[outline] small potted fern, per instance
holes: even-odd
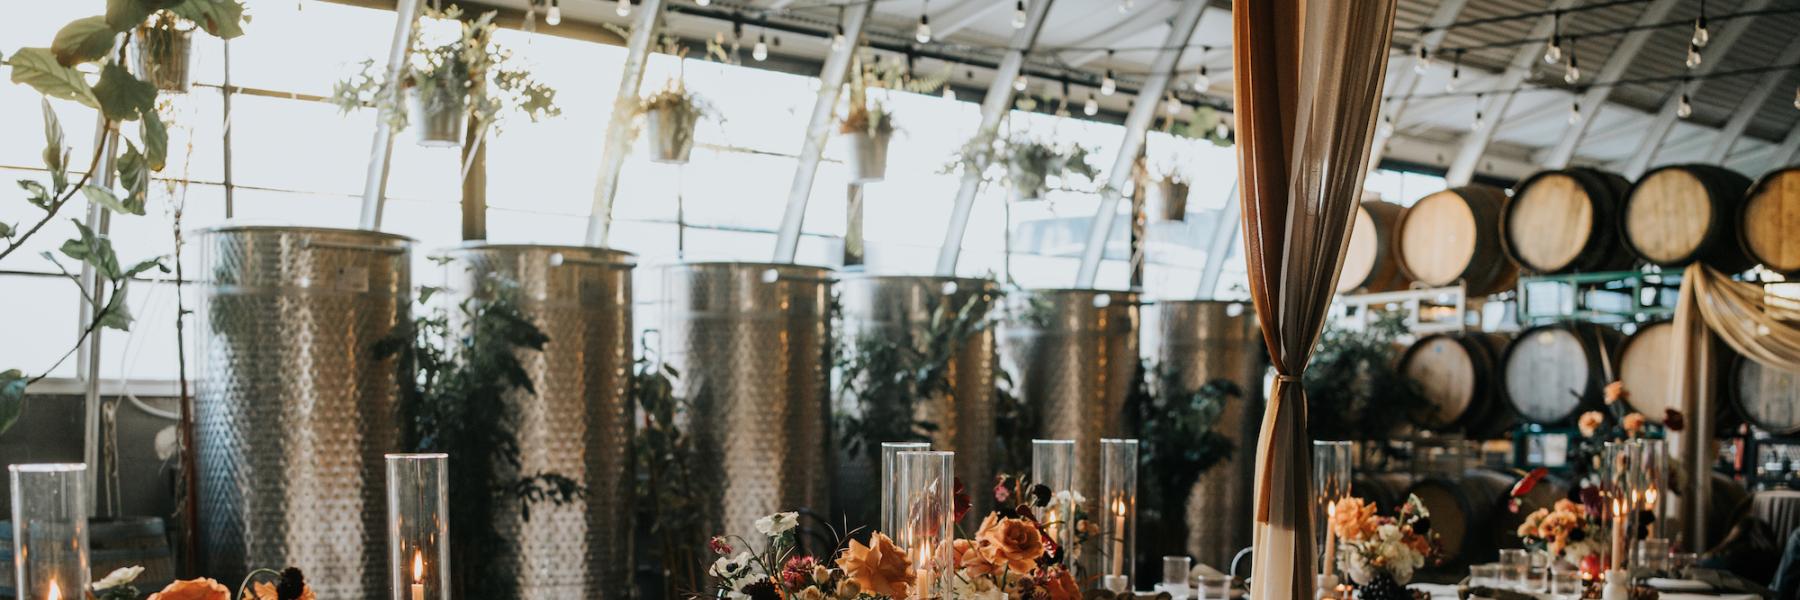
[[[1187,201],[1191,187],[1191,183],[1187,175],[1176,168],[1170,166],[1157,182],[1157,213],[1162,221],[1175,222],[1185,220]]]
[[[883,181],[885,175],[888,146],[895,128],[893,116],[879,101],[873,101],[863,105],[855,105],[840,123],[840,131],[849,145],[849,178],[851,183],[867,183]]]
[[[678,80],[671,80],[665,88],[641,99],[637,107],[637,114],[642,117],[651,152],[651,160],[661,163],[687,164],[694,143],[695,133],[699,119],[712,113],[712,109],[706,101],[690,91]]]

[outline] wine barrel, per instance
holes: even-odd
[[[1399,473],[1358,473],[1353,477],[1351,494],[1375,505],[1380,513],[1386,515],[1396,514],[1398,509],[1406,500],[1406,494],[1411,484],[1409,475]]]
[[[1506,201],[1504,190],[1490,186],[1470,185],[1440,191],[1423,197],[1402,213],[1398,221],[1395,251],[1401,269],[1407,277],[1430,286],[1448,286],[1462,279],[1469,295],[1485,295],[1509,288],[1516,280],[1517,270],[1503,255],[1498,222],[1501,210]]]
[[[1754,264],[1738,242],[1737,218],[1751,181],[1737,172],[1711,165],[1687,164],[1665,166],[1654,169],[1638,180],[1627,197],[1619,224],[1622,237],[1632,252],[1647,262],[1665,267],[1676,268],[1698,261],[1726,272],[1741,272]]]
[[[1505,250],[1508,256],[1525,269],[1540,273],[1589,272],[1618,270],[1630,267],[1634,259],[1621,242],[1615,222],[1621,202],[1630,188],[1629,182],[1617,174],[1585,168],[1539,172],[1520,184],[1512,199],[1506,205],[1501,221]]]
[[[1432,529],[1438,533],[1442,552],[1440,556],[1445,565],[1465,565],[1491,561],[1497,558],[1497,543],[1496,532],[1499,521],[1506,512],[1505,500],[1517,478],[1507,473],[1484,469],[1471,469],[1456,477],[1432,476],[1421,479],[1408,490],[1409,494],[1417,497],[1430,514]]]
[[[1540,326],[1525,330],[1508,346],[1503,361],[1503,386],[1509,403],[1523,419],[1532,423],[1551,424],[1563,422],[1583,411],[1600,405],[1605,384],[1613,380],[1622,336],[1616,330],[1591,324],[1571,323]]]
[[[1756,427],[1775,434],[1800,434],[1800,373],[1770,368],[1748,357],[1739,356],[1731,368],[1732,402],[1745,420]]]
[[[1739,230],[1740,243],[1747,255],[1768,269],[1789,276],[1800,275],[1800,237],[1793,234],[1800,229],[1800,167],[1789,167],[1771,172],[1760,178],[1750,190],[1744,203]]]
[[[1399,363],[1400,372],[1416,383],[1427,401],[1425,407],[1410,414],[1410,419],[1420,427],[1439,432],[1478,426],[1477,419],[1493,416],[1492,405],[1501,403],[1492,391],[1497,387],[1494,379],[1505,344],[1504,339],[1496,335],[1476,333],[1463,335],[1437,334],[1420,338],[1402,354]]]
[[[1395,229],[1404,208],[1396,204],[1374,200],[1364,200],[1355,217],[1336,291],[1341,294],[1359,290],[1370,292],[1381,292],[1405,289],[1410,282],[1400,268],[1394,253]]]
[[[1627,402],[1631,409],[1644,415],[1649,422],[1662,424],[1668,409],[1680,409],[1680,397],[1670,386],[1670,372],[1676,368],[1673,358],[1675,329],[1671,321],[1663,321],[1642,325],[1623,345],[1620,352],[1618,378],[1629,392]]]

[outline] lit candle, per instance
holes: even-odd
[[[1655,518],[1659,516],[1656,512],[1656,506],[1658,491],[1653,483],[1647,490],[1645,494],[1645,509],[1652,514],[1653,520],[1646,526],[1646,538],[1655,538],[1654,530],[1657,524]]]
[[[1113,533],[1113,548],[1112,575],[1124,576],[1124,550],[1126,530],[1126,505],[1123,496],[1116,498],[1113,507],[1115,515]]]
[[[61,592],[58,584],[53,578],[50,582],[46,596],[47,600],[61,600]]]
[[[425,587],[423,583],[424,571],[424,565],[421,552],[415,550],[412,567],[413,582],[410,588],[412,600],[424,600],[425,594]]]
[[[1616,498],[1612,501],[1614,514],[1612,554],[1613,569],[1624,569],[1626,565],[1625,547],[1626,543],[1626,501],[1622,498]]]
[[[1325,524],[1325,538],[1324,560],[1322,566],[1322,573],[1328,575],[1335,573],[1335,552],[1336,548],[1335,537],[1335,532],[1332,524],[1335,513],[1335,503],[1327,503],[1327,520]]]

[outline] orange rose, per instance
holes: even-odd
[[[904,550],[899,548],[887,535],[877,532],[872,535],[868,546],[854,539],[836,561],[838,567],[865,592],[897,598],[908,597],[909,585],[914,576],[912,566]]]
[[[1604,415],[1597,411],[1590,411],[1581,415],[1578,422],[1578,427],[1581,434],[1585,437],[1593,437],[1604,422]]]
[[[1058,569],[1045,578],[1044,585],[1050,600],[1078,600],[1082,597],[1074,577],[1068,569]]]
[[[1627,400],[1630,396],[1629,392],[1623,385],[1622,381],[1615,381],[1606,385],[1604,389],[1604,400],[1607,405],[1611,405],[1621,400]]]
[[[974,576],[981,576],[993,574],[999,571],[997,566],[983,558],[978,550],[977,542],[966,539],[955,539],[952,544],[956,568],[965,571]]]
[[[1356,497],[1346,497],[1339,500],[1334,507],[1331,517],[1331,526],[1335,535],[1343,541],[1358,541],[1374,534],[1377,528],[1376,517],[1377,506]]]
[[[227,587],[212,579],[205,578],[190,580],[179,580],[172,583],[159,592],[149,596],[146,600],[230,600],[230,591]]]
[[[1001,519],[991,513],[983,522],[977,533],[976,549],[983,560],[1016,573],[1030,572],[1035,566],[1035,561],[1045,553],[1042,536],[1035,524],[1019,518]]]
[[[1642,434],[1646,423],[1646,419],[1641,413],[1632,413],[1625,416],[1622,421],[1622,426],[1626,433],[1630,437],[1636,437]]]

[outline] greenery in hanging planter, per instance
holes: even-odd
[[[1139,557],[1151,557],[1185,553],[1187,501],[1192,489],[1202,475],[1230,458],[1237,449],[1230,437],[1217,430],[1227,402],[1243,402],[1243,390],[1228,379],[1214,379],[1193,390],[1180,386],[1178,373],[1170,366],[1156,367],[1140,359],[1136,381],[1126,401],[1125,421],[1131,425],[1131,435],[1139,440],[1140,490],[1139,530],[1150,534],[1139,537]]]
[[[1234,135],[1229,119],[1215,108],[1208,106],[1200,106],[1184,121],[1172,116],[1165,116],[1162,128],[1164,132],[1180,137],[1204,140],[1221,147],[1231,147],[1234,143]]]
[[[840,133],[847,135],[862,132],[874,137],[890,136],[896,129],[893,116],[879,101],[871,101],[864,105],[852,104],[851,109],[839,123]]]
[[[1357,331],[1330,324],[1323,333],[1303,377],[1303,382],[1309,402],[1308,429],[1316,439],[1382,439],[1405,423],[1409,415],[1424,407],[1427,402],[1417,385],[1398,370],[1397,363],[1401,349],[1396,340],[1408,331],[1403,313],[1395,311],[1382,311],[1365,329]]]
[[[460,7],[453,5],[443,10],[427,7],[410,40],[410,59],[402,69],[397,86],[388,87],[386,65],[379,65],[372,59],[362,61],[361,72],[334,85],[332,100],[344,113],[367,106],[376,107],[395,130],[405,129],[409,121],[404,94],[417,94],[428,111],[453,110],[466,112],[480,128],[497,127],[504,112],[519,112],[534,122],[561,114],[555,103],[555,90],[535,80],[528,70],[511,65],[512,52],[493,42],[495,12],[490,11],[468,20]],[[425,40],[430,20],[458,22],[460,34],[455,40],[435,45]]]
[[[453,457],[448,466],[450,527],[457,535],[452,548],[453,582],[459,597],[518,599],[517,579],[501,562],[482,558],[507,542],[498,526],[504,502],[514,502],[524,520],[530,520],[532,506],[547,502],[560,506],[586,496],[583,485],[559,473],[523,473],[517,430],[520,417],[508,396],[515,393],[536,394],[520,358],[526,352],[541,351],[549,338],[518,308],[516,284],[496,277],[479,282],[484,290],[450,307],[429,304],[436,289],[424,286],[418,290],[419,317],[377,344],[375,350],[378,357],[400,356],[401,372],[415,375],[403,384],[400,411],[403,447],[415,452],[445,452]]]
[[[183,27],[226,39],[243,35],[242,24],[248,20],[240,3],[234,0],[109,0],[104,14],[74,20],[53,34],[50,47],[25,47],[3,57],[13,83],[30,86],[44,97],[40,107],[45,147],[41,155],[48,176],[16,180],[31,210],[22,222],[0,222],[0,263],[48,228],[77,195],[113,215],[145,215],[152,174],[165,168],[168,149],[168,125],[156,108],[157,85],[131,70],[124,49],[135,36]],[[93,333],[103,327],[127,331],[132,321],[125,299],[130,280],[154,268],[167,272],[160,256],[128,264],[120,262],[107,236],[92,231],[77,219],[73,231],[56,252],[40,254],[79,285],[79,279],[60,263],[58,255],[94,269],[98,296],[83,290],[82,301],[95,307],[70,349],[47,368],[35,373],[20,368],[0,369],[0,433],[10,429],[21,413],[27,388],[55,370]],[[77,163],[49,99],[71,101],[95,110],[101,119],[96,129],[119,139],[116,144],[96,144],[91,156]],[[97,185],[103,163],[117,177],[114,186]],[[135,123],[135,140],[127,136],[126,123]]]
[[[1086,161],[1092,150],[1079,144],[1060,146],[1023,136],[1002,140],[985,137],[978,137],[965,144],[954,161],[944,167],[943,172],[951,172],[972,170],[983,173],[985,178],[1005,177],[1022,192],[1021,199],[1035,199],[1033,192],[1041,192],[1047,178],[1053,176],[1065,181],[1074,176],[1079,176],[1091,181],[1099,177],[1100,171]]]

